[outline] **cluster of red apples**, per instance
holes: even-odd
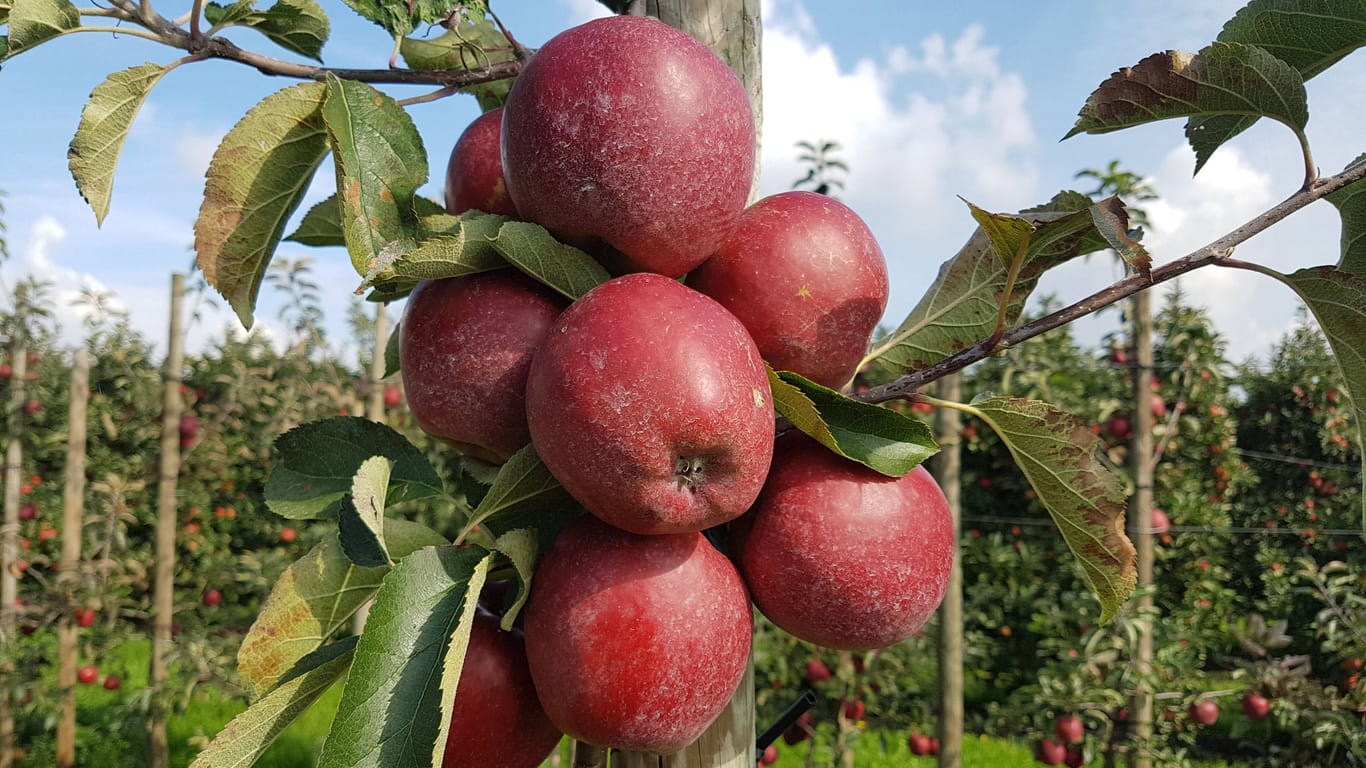
[[[753,602],[773,622],[799,638],[836,649],[868,649],[896,643],[919,630],[943,598],[954,542],[945,497],[923,467],[893,479],[849,461],[796,433],[775,438],[775,409],[764,361],[833,388],[845,387],[856,371],[887,300],[887,265],[867,226],[846,206],[805,191],[774,195],[747,207],[755,166],[755,125],[745,88],[706,46],[654,19],[621,16],[595,21],[559,34],[538,51],[516,80],[504,109],[484,113],[458,139],[449,162],[445,204],[453,214],[475,209],[534,222],[600,260],[615,276],[572,303],[512,268],[422,284],[410,296],[401,327],[401,369],[410,409],[422,429],[474,458],[501,464],[529,442],[558,481],[589,513],[563,531],[536,568],[522,634],[502,632],[491,616],[477,618],[458,691],[445,765],[536,766],[564,734],[603,747],[668,755],[693,742],[724,708],[742,680],[750,652]],[[725,554],[701,533],[729,523]]]

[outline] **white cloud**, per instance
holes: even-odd
[[[32,224],[22,251],[22,265],[19,272],[49,284],[49,294],[65,340],[72,341],[77,337],[65,338],[78,331],[82,322],[92,312],[91,308],[75,303],[84,291],[111,293],[106,285],[92,275],[58,264],[53,257],[67,238],[66,228],[53,216],[42,216]],[[116,311],[126,311],[126,305],[114,297],[107,306]]]
[[[202,179],[207,171],[215,151],[225,135],[223,132],[211,133],[204,133],[186,128],[175,145],[175,154],[178,162],[194,179]]]

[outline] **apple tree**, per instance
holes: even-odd
[[[1200,249],[1153,262],[1121,201],[1066,191],[1008,213],[967,206],[978,227],[904,321],[869,344],[886,301],[885,266],[843,210],[796,195],[750,203],[756,153],[758,2],[614,2],[616,16],[564,31],[534,52],[478,0],[347,0],[394,43],[387,66],[365,69],[316,66],[331,25],[316,0],[194,2],[182,18],[164,17],[150,0],[81,9],[66,0],[3,0],[0,55],[7,59],[77,33],[117,33],[168,45],[180,58],[119,69],[94,88],[70,144],[70,171],[99,221],[107,215],[117,154],[147,96],[167,72],[219,58],[299,81],[264,98],[224,137],[209,168],[195,236],[199,270],[248,327],[273,256],[315,174],[327,164],[338,191],[297,220],[288,240],[344,247],[369,300],[419,299],[450,280],[501,322],[435,339],[419,315],[404,320],[386,358],[442,416],[489,417],[494,430],[440,433],[465,453],[441,473],[396,430],[348,416],[285,431],[264,494],[272,512],[331,531],[281,576],[240,650],[238,666],[256,701],[199,755],[198,765],[250,762],[331,683],[346,678],[340,708],[320,758],[321,766],[462,764],[492,732],[451,723],[488,660],[474,634],[485,611],[499,617],[501,644],[524,645],[538,699],[555,728],[579,739],[585,765],[606,747],[643,764],[666,752],[705,766],[754,764],[748,594],[783,631],[836,648],[861,651],[906,637],[942,597],[953,536],[946,500],[919,465],[938,450],[929,424],[884,404],[901,401],[962,411],[995,432],[1063,536],[1097,601],[1098,622],[1112,620],[1136,586],[1135,549],[1124,533],[1125,485],[1084,420],[1045,400],[998,393],[954,403],[922,392],[937,379],[1195,269],[1247,269],[1283,283],[1302,298],[1326,333],[1344,378],[1343,407],[1366,388],[1366,252],[1361,251],[1366,158],[1332,158],[1345,171],[1322,177],[1308,143],[1305,82],[1366,42],[1366,7],[1323,0],[1253,0],[1199,52],[1163,51],[1117,70],[1086,99],[1069,137],[1182,117],[1199,166],[1261,117],[1284,124],[1304,153],[1304,183],[1282,202]],[[463,90],[502,112],[498,173],[483,201],[508,195],[503,212],[421,197],[431,160],[407,110]],[[1232,256],[1236,245],[1320,199],[1338,207],[1344,225],[1340,258],[1285,274]],[[1129,275],[1093,295],[1027,320],[1022,312],[1042,273],[1104,248],[1127,263]],[[487,356],[446,369],[496,372],[498,383],[441,382],[428,363],[475,349]],[[865,523],[835,519],[813,486],[853,484]],[[459,522],[441,531],[397,514],[425,503],[455,506]],[[218,32],[249,26],[292,58],[276,58],[236,45]],[[524,319],[532,294],[569,304],[547,327]],[[803,253],[783,221],[816,228],[823,247]],[[851,395],[840,390],[858,370],[877,370],[886,381]],[[377,85],[432,84],[434,92],[399,102]],[[341,637],[353,613],[374,599],[361,635]],[[730,30],[706,46],[674,28]],[[816,269],[821,259],[849,265],[832,273]],[[528,736],[521,729],[491,735],[509,742]],[[875,627],[840,621],[855,612]]]

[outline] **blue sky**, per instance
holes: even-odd
[[[1148,206],[1155,226],[1147,240],[1158,263],[1173,259],[1217,237],[1297,189],[1301,166],[1294,138],[1283,127],[1264,121],[1223,149],[1197,178],[1177,120],[1103,136],[1081,136],[1059,143],[1089,92],[1115,69],[1167,48],[1195,50],[1210,41],[1240,2],[1153,0],[1138,17],[1099,3],[1031,2],[938,3],[878,0],[847,4],[801,0],[765,0],[765,119],[762,193],[784,190],[799,176],[795,140],[839,140],[853,172],[841,197],[867,220],[888,256],[893,294],[885,322],[899,323],[974,226],[957,194],[990,209],[1015,211],[1074,185],[1073,173],[1117,159],[1148,177],[1163,199]],[[227,61],[181,67],[160,83],[132,128],[115,181],[113,204],[101,230],[66,169],[66,149],[87,93],[113,69],[174,59],[176,52],[136,38],[85,34],[59,39],[3,64],[0,91],[7,115],[0,123],[0,174],[13,259],[0,270],[7,291],[19,274],[35,272],[53,280],[63,303],[88,283],[113,291],[140,329],[162,341],[170,272],[189,265],[193,225],[212,148],[243,112],[266,95],[291,83]],[[1294,322],[1295,304],[1285,289],[1263,277],[1208,268],[1182,280],[1191,299],[1208,306],[1238,358],[1260,354]],[[1323,172],[1335,172],[1366,148],[1356,131],[1366,58],[1357,55],[1310,83],[1310,137]],[[1246,245],[1239,256],[1284,269],[1337,260],[1338,225],[1334,210],[1320,203]],[[531,46],[602,9],[592,0],[494,0],[494,7],[517,36]],[[333,0],[322,0],[335,24],[323,56],[330,66],[383,67],[390,49],[384,33]],[[411,108],[434,169],[425,193],[437,199],[448,147],[477,112],[472,98],[457,97]],[[342,252],[283,245],[281,257],[313,256],[334,338],[344,339],[345,308],[357,280]],[[1046,275],[1040,289],[1073,301],[1119,276],[1109,258],[1091,258]],[[191,329],[191,345],[200,344],[235,322],[224,306]],[[257,313],[264,333],[278,323],[279,299],[266,287]],[[230,33],[239,44],[285,58],[290,57],[248,29]],[[1117,321],[1113,312],[1078,329],[1091,341]],[[77,310],[61,307],[65,336],[73,342],[81,331]],[[332,176],[325,165],[305,205],[326,196]],[[158,10],[173,17],[190,5],[160,0]],[[395,88],[399,98],[422,91]]]

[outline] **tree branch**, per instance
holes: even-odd
[[[912,397],[920,387],[982,360],[1003,348],[1008,348],[1079,319],[1136,293],[1180,276],[1195,269],[1224,261],[1235,247],[1308,205],[1344,187],[1366,178],[1366,163],[1331,177],[1314,181],[1282,202],[1209,244],[1152,271],[1148,277],[1136,275],[1117,282],[1071,305],[1009,331],[996,343],[992,338],[984,339],[924,368],[910,372],[893,381],[853,395],[855,399],[874,403]]]

